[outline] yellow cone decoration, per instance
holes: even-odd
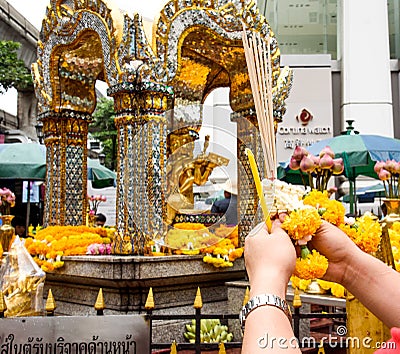
[[[153,310],[155,307],[153,294],[151,286],[149,290],[149,291],[145,305],[145,309],[148,310]]]
[[[203,305],[202,300],[200,289],[199,287],[198,287],[194,303],[194,308],[197,309],[201,309]]]

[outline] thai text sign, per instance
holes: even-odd
[[[38,354],[75,354],[79,353],[84,354],[146,354],[150,352],[149,326],[144,317],[139,315],[121,315],[111,316],[92,316],[84,317],[80,316],[56,317],[31,317],[9,318],[0,319],[0,353],[5,354],[27,353]]]

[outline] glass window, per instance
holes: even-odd
[[[282,54],[331,54],[332,59],[337,59],[337,0],[258,0],[258,6],[261,12],[266,18],[275,34],[278,41],[280,50]]]

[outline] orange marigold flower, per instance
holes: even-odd
[[[372,253],[377,251],[381,238],[382,230],[379,222],[373,219],[370,215],[366,214],[361,217],[356,219],[355,225],[339,225],[340,229],[345,232],[354,243],[362,250],[367,253]]]
[[[312,250],[312,253],[308,254],[308,255],[305,259],[299,258],[296,260],[296,264],[294,272],[294,275],[302,279],[312,279],[321,278],[325,274],[328,267],[328,261],[326,257],[325,257],[315,250]]]
[[[318,211],[314,208],[304,208],[293,211],[288,215],[286,217],[282,225],[282,228],[287,231],[290,237],[296,240],[302,239],[304,237],[313,235],[322,223]]]
[[[329,199],[323,208],[325,209],[323,212],[321,217],[328,222],[329,222],[337,226],[343,224],[345,215],[345,208],[342,203],[336,200],[331,200]]]
[[[329,199],[327,191],[322,192],[315,189],[311,191],[305,196],[303,201],[305,205],[309,205],[318,208],[324,207]]]

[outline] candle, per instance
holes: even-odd
[[[246,148],[245,152],[248,158],[253,177],[256,187],[258,196],[260,200],[260,203],[268,230],[271,231],[272,224],[270,219],[269,212],[264,195],[262,186],[257,166],[254,155],[250,149]]]

